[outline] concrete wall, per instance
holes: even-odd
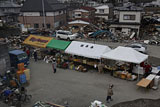
[[[24,11],[23,16],[40,16],[40,13],[38,12],[25,12]]]
[[[3,75],[4,75],[5,72],[10,69],[10,58],[9,57],[7,44],[1,43],[0,44],[0,52],[1,50],[0,55],[0,74]]]
[[[34,28],[34,24],[39,24],[39,28],[43,28],[42,23],[43,25],[43,16],[19,16],[19,19],[20,23],[24,24],[26,26]],[[57,22],[63,23],[63,25],[66,24],[66,14],[58,15],[56,16],[52,16],[53,14],[50,13],[46,14],[51,16],[46,16],[45,18],[46,22],[46,24],[50,24],[51,28],[54,28],[54,23]]]
[[[132,23],[140,23],[141,19],[141,12],[131,11],[120,11],[120,13],[119,22]],[[124,15],[135,15],[135,20],[124,20]]]

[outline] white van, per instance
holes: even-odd
[[[61,30],[57,30],[56,33],[56,37],[59,39],[63,39],[72,40],[77,39],[75,38],[79,35],[77,33],[73,34],[71,33],[73,32]]]

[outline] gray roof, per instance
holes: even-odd
[[[0,1],[0,8],[14,8],[19,7],[20,9],[21,5],[15,4],[14,2],[8,1]]]
[[[125,6],[127,7],[115,7],[116,10],[123,11],[142,11],[143,9],[144,8],[133,6],[127,6],[129,7]]]
[[[42,12],[43,11],[42,6],[42,0],[27,0],[24,4],[21,10],[23,12]],[[51,12],[55,11],[62,10],[66,9],[65,5],[64,5],[56,0],[43,0],[44,2],[44,10],[47,12]]]

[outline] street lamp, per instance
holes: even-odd
[[[44,0],[42,0],[42,4],[43,16],[43,21],[44,25],[43,28],[45,28],[46,22],[45,17],[45,13],[44,4]]]

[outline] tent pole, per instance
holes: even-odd
[[[138,79],[137,79],[139,82],[139,67],[138,70]]]

